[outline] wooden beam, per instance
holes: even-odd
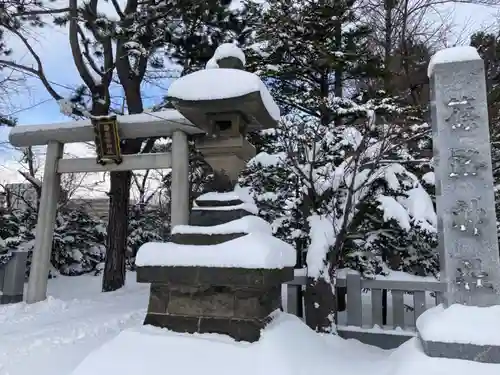
[[[376,289],[401,290],[410,292],[417,291],[425,291],[444,292],[446,289],[446,283],[437,281],[429,281],[398,280],[378,279],[362,279],[361,283],[361,287],[365,289]],[[346,287],[347,285],[346,278],[338,278],[336,280],[336,287]]]
[[[166,137],[171,135],[176,131],[181,131],[188,134],[204,134],[204,131],[194,126],[176,110],[169,109],[164,111],[123,116],[117,116],[119,132],[121,139],[135,139],[155,137]],[[94,141],[94,131],[90,119],[85,120],[51,124],[45,125],[22,125],[12,128],[9,135],[9,140],[12,145],[16,147],[24,147],[40,145],[45,145],[52,141],[58,142],[63,144]]]
[[[149,154],[123,155],[123,160],[121,164],[110,164],[102,165],[97,163],[95,158],[68,158],[59,160],[57,168],[57,173],[78,173],[107,172],[154,169],[164,169],[171,168],[172,164],[172,158],[170,153],[153,153]]]

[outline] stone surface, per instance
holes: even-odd
[[[447,285],[443,297],[445,308],[455,303],[474,306],[491,306],[500,304],[500,266],[496,224],[496,218],[489,132],[484,63],[480,58],[467,61],[459,61],[436,64],[432,70],[431,81],[431,108],[436,184],[436,192],[441,280]],[[500,363],[500,347],[446,342],[446,336],[440,341],[424,340],[420,331],[419,336],[425,353],[430,356],[494,363]]]
[[[421,339],[423,349],[426,354],[431,357],[455,359],[467,360],[479,362],[492,363],[500,363],[500,346],[487,346],[471,344],[426,341]]]
[[[7,263],[0,266],[0,291],[2,294],[0,297],[0,304],[14,303],[21,302],[23,298],[25,278],[26,265],[28,254],[27,252],[13,252],[11,257]]]
[[[276,269],[211,268],[206,267],[137,267],[137,282],[151,282],[148,310],[144,323],[181,332],[196,333],[217,333],[229,335],[236,340],[254,342],[260,338],[260,331],[268,323],[273,312],[281,308],[281,284],[294,278],[293,268]]]
[[[0,305],[5,304],[18,303],[23,301],[23,294],[17,295],[6,295],[2,294],[1,296],[0,294]]]
[[[196,286],[205,284],[223,286],[246,286],[250,287],[257,286],[268,287],[266,286],[280,285],[284,282],[293,280],[294,272],[292,268],[276,269],[255,269],[233,268],[201,267],[179,267],[157,266],[137,267],[137,282],[142,283],[175,284],[177,285]]]
[[[170,96],[171,103],[178,111],[194,125],[208,132],[212,130],[210,127],[210,120],[214,113],[230,113],[239,112],[243,114],[248,121],[248,126],[247,130],[250,132],[257,131],[268,128],[273,128],[277,126],[277,122],[269,112],[263,100],[260,92],[255,91],[241,96],[229,98],[205,100],[184,100]]]
[[[213,226],[227,223],[234,220],[239,219],[246,216],[253,215],[252,213],[246,210],[242,209],[237,209],[231,210],[223,209],[219,210],[215,209],[207,210],[201,210],[194,207],[192,210],[190,218],[189,225],[198,226]]]
[[[203,188],[203,192],[216,192],[221,193],[233,191],[235,184],[231,180],[229,176],[221,171],[213,170],[213,178],[207,182]],[[207,205],[199,202],[201,201],[196,200],[197,206],[205,206]],[[218,205],[218,201],[212,201],[216,205],[222,206],[224,202],[220,202]]]
[[[213,234],[192,233],[177,233],[172,235],[171,240],[173,243],[187,245],[214,245],[223,243],[246,235],[246,233]]]
[[[144,323],[146,324],[169,329],[176,332],[185,333],[216,333],[229,335],[237,341],[243,341],[254,342],[259,340],[262,329],[271,321],[270,316],[263,320],[249,319],[234,319],[207,317],[192,317],[169,315],[148,314]]]
[[[245,287],[204,285],[192,286],[168,284],[152,284],[151,286],[148,310],[144,323],[173,330],[177,332],[200,333],[215,333],[226,334],[238,340],[256,342],[260,336],[260,330],[265,327],[273,312],[281,307],[281,284],[265,287]]]
[[[244,202],[238,199],[226,200],[219,201],[217,200],[198,200],[196,199],[195,201],[198,206],[203,207],[222,207],[235,206],[243,204]]]
[[[276,310],[280,308],[280,298],[281,288],[275,286],[261,289],[257,288],[252,289],[248,288],[225,287],[206,285],[195,287],[188,287],[176,285],[168,285],[152,284],[151,289],[148,313],[157,314],[166,314],[182,316],[219,317],[246,319],[263,319]]]
[[[239,58],[231,56],[229,56],[216,60],[216,61],[219,67],[219,68],[230,69],[238,69],[242,70],[244,69],[244,65],[242,61]]]
[[[435,65],[431,79],[431,104],[436,183],[436,193],[438,224],[441,278],[448,285],[443,299],[446,306],[456,303],[478,306],[487,306],[500,304],[500,267],[491,158],[484,65],[483,60],[471,60],[445,63]]]

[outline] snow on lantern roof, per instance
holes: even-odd
[[[205,69],[215,69],[219,68],[219,67],[216,60],[212,57],[206,64]]]
[[[184,245],[172,243],[146,243],[139,249],[136,259],[136,265],[140,267],[149,266],[188,266],[234,268],[265,269],[280,269],[294,266],[296,262],[296,252],[292,246],[268,234],[261,232],[255,232],[217,245]]]
[[[226,58],[230,57],[234,57],[240,60],[244,66],[246,63],[246,58],[244,53],[236,44],[232,43],[224,43],[217,47],[214,54],[213,59],[216,61]]]
[[[255,93],[259,93],[265,108],[271,117],[277,122],[280,118],[280,110],[269,92],[267,88],[257,75],[242,70],[234,69],[206,69],[195,72],[182,77],[173,82],[169,88],[168,93],[168,97],[186,101],[201,101],[227,99],[242,97],[249,94]]]
[[[258,216],[248,215],[230,222],[213,226],[202,226],[180,225],[175,226],[172,230],[172,234],[205,234],[212,235],[238,233],[253,233],[257,232],[272,235],[272,228],[270,224]]]
[[[239,200],[242,202],[250,203],[254,203],[253,199],[250,195],[247,189],[242,188],[238,188],[238,190],[227,192],[208,192],[203,194],[196,198],[196,201],[234,201]]]

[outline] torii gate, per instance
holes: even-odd
[[[159,153],[123,155],[121,164],[96,164],[96,158],[63,158],[64,144],[95,141],[94,125],[89,119],[64,123],[44,125],[19,126],[12,129],[9,135],[9,140],[12,145],[17,147],[40,146],[47,145],[41,198],[36,229],[36,237],[26,298],[27,303],[34,303],[46,299],[49,269],[60,182],[60,174],[67,173],[111,172],[135,170],[172,168],[171,205],[171,225],[188,224],[189,212],[189,184],[188,175],[189,171],[187,135],[204,134],[204,131],[194,126],[176,110],[171,109],[150,114],[146,113],[122,116],[117,116],[120,139],[145,139],[155,137],[172,137],[172,151],[167,153]]]

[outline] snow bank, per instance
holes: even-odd
[[[500,345],[500,306],[485,307],[467,306],[458,304],[454,304],[445,309],[442,304],[424,312],[418,319],[416,324],[423,340],[460,343],[470,343],[478,345]],[[498,369],[500,372],[500,364]]]
[[[382,366],[376,367],[370,372],[376,375],[449,375],[468,375],[472,374],[489,375],[498,375],[500,372],[500,365],[453,359],[437,358],[429,357],[424,353],[418,338],[412,338],[403,344],[398,348],[390,352],[385,364]]]
[[[204,100],[212,100],[233,98],[243,96],[255,92],[259,92],[265,107],[273,119],[280,120],[280,110],[266,87],[257,75],[242,70],[232,69],[204,69],[184,76],[174,81],[170,86],[168,92],[168,96],[179,99],[191,101]]]
[[[253,200],[249,194],[241,188],[230,192],[218,193],[220,192],[210,192],[200,195],[195,201],[226,201],[239,200],[243,202],[249,203],[253,203]]]
[[[455,47],[447,48],[439,51],[433,55],[429,64],[428,69],[428,77],[430,78],[433,73],[435,65],[463,61],[470,61],[479,60],[481,59],[475,47],[470,46],[457,46]]]
[[[270,224],[260,217],[249,215],[227,223],[213,226],[201,226],[179,225],[175,226],[172,230],[172,234],[219,234],[242,233],[251,233],[260,232],[268,235],[272,235],[272,228]]]
[[[410,274],[406,272],[389,270],[391,272],[387,275],[375,275],[374,279],[377,280],[403,281],[426,282],[434,282],[438,283],[439,281],[433,276],[419,276]],[[347,268],[341,268],[336,270],[336,277],[341,279],[345,279],[349,273],[359,274],[359,271],[354,270]]]
[[[224,43],[216,48],[213,58],[216,61],[225,58],[230,57],[234,57],[239,59],[244,66],[246,63],[246,58],[244,53],[236,44],[232,43]]]
[[[49,294],[57,298],[31,305],[21,304],[0,306],[0,375],[69,375],[136,375],[142,372],[152,374],[161,371],[174,374],[191,375],[311,375],[335,372],[344,375],[468,375],[472,374],[491,375],[500,374],[500,365],[459,360],[427,357],[423,352],[418,339],[413,338],[395,350],[383,350],[352,340],[345,340],[333,335],[321,335],[313,332],[294,316],[281,313],[263,332],[262,339],[255,344],[237,343],[226,336],[212,334],[200,335],[177,334],[170,331],[142,325],[149,295],[149,284],[136,284],[133,272],[127,275],[127,286],[115,292],[101,293],[101,277],[88,276],[68,277],[63,276],[49,280]],[[480,327],[474,318],[468,327]]]
[[[223,211],[240,210],[238,209],[244,210],[255,215],[257,215],[259,211],[257,206],[255,204],[251,203],[243,203],[243,204],[228,206],[220,206],[216,207],[210,206],[205,207],[203,206],[195,206],[194,205],[193,210],[218,211]]]
[[[296,252],[292,246],[268,234],[256,232],[220,244],[200,246],[169,243],[147,243],[140,247],[136,259],[136,266],[192,266],[211,267],[267,269],[280,269],[286,267],[293,267],[296,262]]]
[[[0,306],[0,375],[7,375],[68,375],[86,356],[105,342],[114,338],[124,329],[135,327],[143,324],[149,295],[149,284],[136,284],[134,273],[127,273],[127,286],[115,292],[102,293],[102,276],[97,277],[88,275],[76,276],[61,276],[48,280],[48,297],[45,301],[33,304],[20,303]]]
[[[337,325],[337,331],[350,332],[359,332],[375,334],[388,334],[402,336],[416,337],[416,332],[412,331],[404,330],[398,326],[394,329],[382,327],[376,324],[372,327],[364,327],[344,325]]]
[[[322,336],[309,329],[304,323],[294,316],[278,312],[276,319],[264,330],[260,341],[252,344],[236,342],[226,336],[211,334],[196,335],[180,334],[148,326],[124,331],[120,335],[91,354],[73,371],[72,375],[107,375],[111,374],[134,375],[141,373],[155,374],[162,369],[171,374],[196,375],[258,375],[298,375],[325,374],[334,371],[343,374],[366,374],[376,361],[384,358],[384,351],[368,347],[354,341],[346,341],[334,336]]]

